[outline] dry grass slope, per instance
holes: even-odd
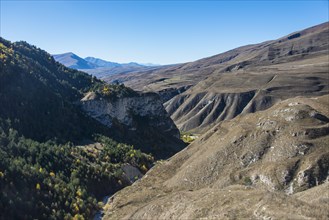
[[[186,148],[168,160],[158,164],[147,173],[141,180],[117,193],[112,197],[107,205],[105,219],[239,219],[243,218],[260,219],[329,219],[329,213],[328,205],[329,199],[328,191],[329,151],[329,95],[312,98],[297,97],[283,101],[266,110],[251,114],[241,115],[231,120],[220,122]]]
[[[159,92],[166,102],[165,107],[180,130],[195,133],[204,133],[211,127],[221,121],[233,118],[239,115],[266,109],[274,104],[286,99],[298,96],[320,96],[329,93],[329,41],[328,37],[329,31],[329,23],[327,22],[283,37],[276,40],[240,47],[221,54],[188,63],[163,67],[148,71],[128,74],[110,76],[108,80],[122,80],[126,85],[138,90]]]

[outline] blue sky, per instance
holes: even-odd
[[[282,0],[272,1],[79,1],[75,0],[67,1],[7,1],[1,0],[1,20],[0,33],[2,37],[12,41],[24,40],[41,48],[53,54],[68,52],[73,52],[82,57],[91,56],[117,62],[131,62],[165,64],[187,62],[224,52],[239,46],[275,39],[295,31],[328,21],[328,1],[286,1]]]

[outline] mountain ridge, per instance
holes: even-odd
[[[87,57],[83,59],[87,61],[88,62],[92,63],[97,67],[113,67],[120,66],[121,64],[114,62],[112,62],[101,59],[93,57]]]
[[[119,81],[139,91],[151,91],[158,92],[163,98],[167,110],[181,131],[189,132],[202,133],[221,120],[230,119],[238,115],[265,109],[284,99],[300,95],[323,95],[328,93],[328,51],[329,43],[327,37],[329,33],[329,22],[322,24],[289,34],[278,39],[236,48],[220,54],[188,63],[162,67],[153,70],[136,72],[126,74],[112,75],[103,79],[109,82],[114,81]]]
[[[66,66],[70,68],[77,69],[91,69],[96,68],[96,65],[90,62],[89,62],[75,54],[71,52],[66,52],[68,53],[58,54],[51,55],[53,56],[55,60]]]
[[[112,74],[125,74],[131,72],[151,69],[158,68],[160,65],[146,64],[140,64],[135,62],[123,63],[119,63],[107,61],[99,58],[91,57],[82,58],[71,52],[67,52],[69,53],[57,54],[52,55],[54,59],[67,67],[83,71],[95,76],[99,78],[102,78]]]

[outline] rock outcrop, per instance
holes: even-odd
[[[93,92],[90,92],[82,99],[80,103],[83,110],[89,115],[113,130],[119,136],[124,137],[124,141],[129,143],[135,145],[146,152],[151,153],[158,158],[163,158],[172,155],[182,149],[184,146],[183,142],[179,139],[180,135],[179,131],[165,110],[158,95],[154,93],[137,93],[131,96],[109,98]]]

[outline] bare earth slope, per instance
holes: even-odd
[[[115,75],[107,80],[118,80],[133,88],[138,90],[159,92],[166,102],[165,107],[180,130],[202,133],[220,121],[233,118],[237,115],[266,109],[276,103],[287,98],[299,96],[317,96],[329,93],[329,23],[327,22],[286,36],[276,40],[264,42],[259,44],[243,46],[215,56],[199,60],[194,62],[163,67],[154,70],[123,75]]]
[[[201,137],[186,148],[168,160],[158,164],[147,173],[141,180],[117,193],[111,198],[105,208],[105,219],[193,219],[197,218],[210,219],[227,219],[238,218],[267,219],[329,219],[329,187],[328,183],[329,159],[329,95],[313,98],[306,98],[298,97],[281,102],[266,110],[237,117],[231,120],[220,122]]]

